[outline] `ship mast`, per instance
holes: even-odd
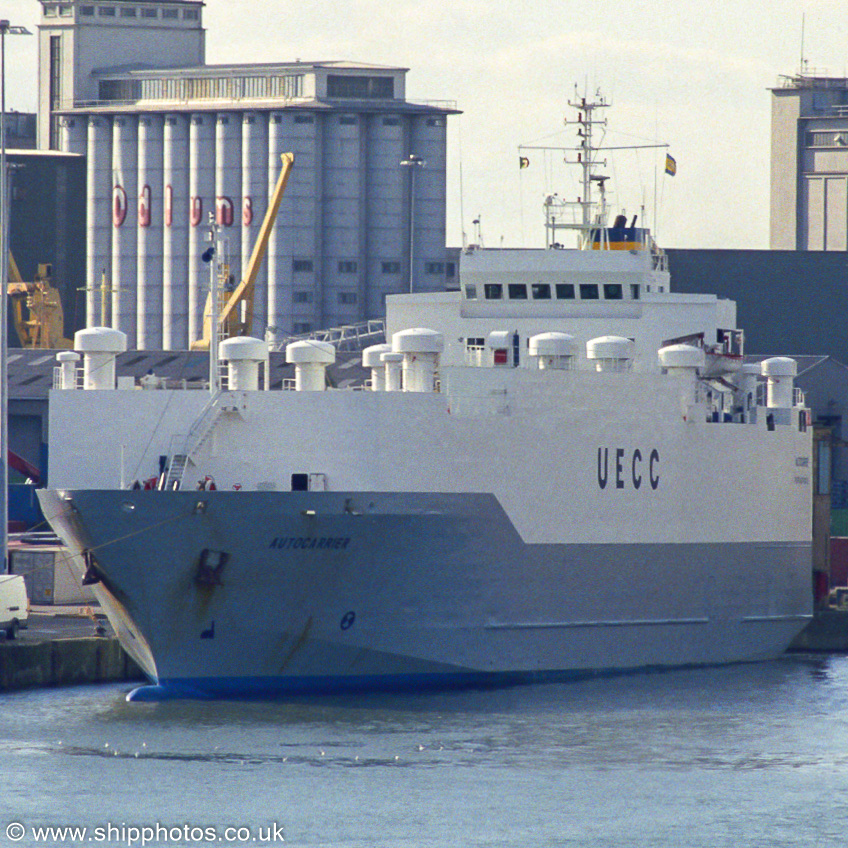
[[[575,148],[566,148],[531,145],[521,145],[519,150],[565,151],[564,164],[578,166],[582,172],[582,195],[575,201],[564,200],[557,194],[547,195],[544,201],[545,215],[546,247],[551,248],[563,247],[557,240],[557,231],[562,230],[578,231],[578,248],[583,249],[609,249],[609,234],[607,230],[608,211],[606,197],[606,182],[609,176],[594,172],[606,166],[606,161],[598,156],[603,151],[667,148],[668,144],[632,144],[621,146],[596,146],[594,139],[596,128],[605,128],[608,120],[597,116],[598,110],[609,108],[610,104],[597,92],[594,100],[576,96],[567,104],[577,111],[577,120],[564,119],[565,126],[576,126],[579,142]],[[576,158],[569,158],[567,151],[576,151]],[[597,187],[598,200],[593,199]]]
[[[579,101],[569,101],[569,106],[578,110],[577,122],[564,119],[565,126],[578,125],[578,136],[581,140],[578,146],[577,163],[566,163],[580,165],[582,172],[583,195],[577,202],[582,208],[582,228],[586,234],[593,226],[604,225],[606,216],[604,182],[606,178],[593,174],[592,170],[597,152],[592,143],[593,131],[594,126],[606,127],[607,120],[594,118],[595,109],[608,108],[609,104],[602,97],[594,102],[588,102],[583,96]],[[602,201],[596,220],[592,221],[592,182],[598,182]]]
[[[556,234],[558,230],[578,230],[579,247],[585,249],[591,247],[594,231],[599,229],[604,236],[607,215],[605,185],[608,176],[594,173],[594,168],[606,165],[606,160],[598,161],[598,149],[594,145],[593,139],[595,128],[606,128],[607,121],[596,116],[597,110],[608,108],[610,104],[598,94],[595,100],[588,100],[585,96],[578,99],[575,94],[575,99],[568,101],[568,105],[577,111],[577,120],[564,119],[565,126],[577,126],[579,142],[576,148],[576,159],[564,158],[565,164],[576,165],[582,170],[582,195],[575,201],[564,201],[556,195],[550,195],[545,199],[546,235],[546,247],[557,246]],[[563,221],[565,209],[579,209],[578,221]],[[595,184],[601,198],[596,206],[593,196]]]

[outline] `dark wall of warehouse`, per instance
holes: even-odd
[[[24,282],[33,280],[39,263],[48,263],[53,265],[53,284],[60,291],[65,319],[65,335],[71,339],[75,330],[85,325],[85,293],[78,290],[91,283],[86,278],[85,262],[86,232],[86,179],[85,158],[81,156],[38,151],[12,151],[7,154],[11,175],[10,246]],[[9,332],[10,345],[17,346],[17,336],[13,328]]]
[[[745,351],[750,354],[829,355],[848,364],[848,253],[751,250],[672,249],[667,251],[673,291],[691,293],[711,293],[737,301],[737,324],[745,330]]]

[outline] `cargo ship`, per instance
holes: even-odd
[[[591,131],[599,104],[578,100],[584,190],[571,223],[547,200],[548,245],[537,249],[467,247],[460,258],[460,291],[390,296],[387,300],[387,342],[361,352],[370,377],[362,387],[333,389],[326,382],[337,351],[327,342],[300,339],[285,348],[296,377],[279,391],[269,389],[267,342],[235,336],[212,346],[209,392],[187,391],[150,378],[143,387],[115,379],[115,358],[127,343],[119,331],[94,327],[76,334],[76,352],[62,351],[50,403],[51,487],[40,492],[42,509],[97,595],[124,647],[151,679],[129,698],[238,697],[513,684],[609,673],[777,658],[811,617],[811,433],[809,409],[794,383],[795,361],[779,356],[754,366],[743,363],[744,341],[730,300],[672,292],[666,259],[649,230],[619,215],[609,225],[605,185]],[[558,243],[563,228],[576,231],[576,248]]]

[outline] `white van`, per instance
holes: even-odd
[[[17,634],[19,628],[26,628],[28,624],[28,612],[29,606],[25,583],[22,575],[16,575],[0,574],[0,631],[5,632],[6,639],[14,639]]]

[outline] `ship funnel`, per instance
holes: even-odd
[[[794,378],[797,373],[797,364],[794,359],[786,357],[773,357],[762,361],[760,365],[762,375],[767,378],[767,407],[772,408],[789,409],[793,407],[794,384]]]
[[[597,372],[612,371],[623,371],[629,369],[633,356],[634,342],[630,339],[618,336],[608,335],[589,340],[586,344],[587,354],[587,359],[594,362]]]
[[[262,340],[252,337],[240,336],[227,339],[221,342],[219,346],[219,358],[228,362],[228,389],[235,391],[255,391],[259,389],[259,365],[267,361],[268,351],[267,344]]]
[[[374,345],[366,348],[362,351],[362,366],[371,370],[371,391],[386,391],[385,366],[381,359],[381,355],[392,351],[392,345],[386,343]]]
[[[287,362],[295,365],[295,387],[297,391],[324,391],[326,384],[326,372],[327,366],[335,362],[335,348],[331,343],[314,340],[303,340],[286,345],[286,356]]]
[[[402,390],[402,365],[404,358],[404,354],[389,351],[384,353],[380,354],[380,359],[384,366],[384,379],[385,391],[393,392]]]
[[[403,390],[409,392],[435,392],[435,382],[440,354],[444,347],[444,340],[441,333],[427,328],[411,328],[392,335],[392,352],[403,354]]]
[[[59,374],[58,387],[63,390],[69,390],[76,389],[77,385],[77,363],[81,358],[79,354],[73,351],[63,350],[58,353],[56,358],[59,363],[58,370]]]
[[[577,341],[572,335],[559,332],[547,332],[532,336],[529,340],[528,356],[536,359],[538,370],[567,370],[572,368],[574,359],[577,353]]]
[[[124,352],[127,348],[127,336],[124,332],[104,327],[94,327],[75,332],[75,348],[83,354],[84,389],[116,389],[116,358],[118,353]]]

